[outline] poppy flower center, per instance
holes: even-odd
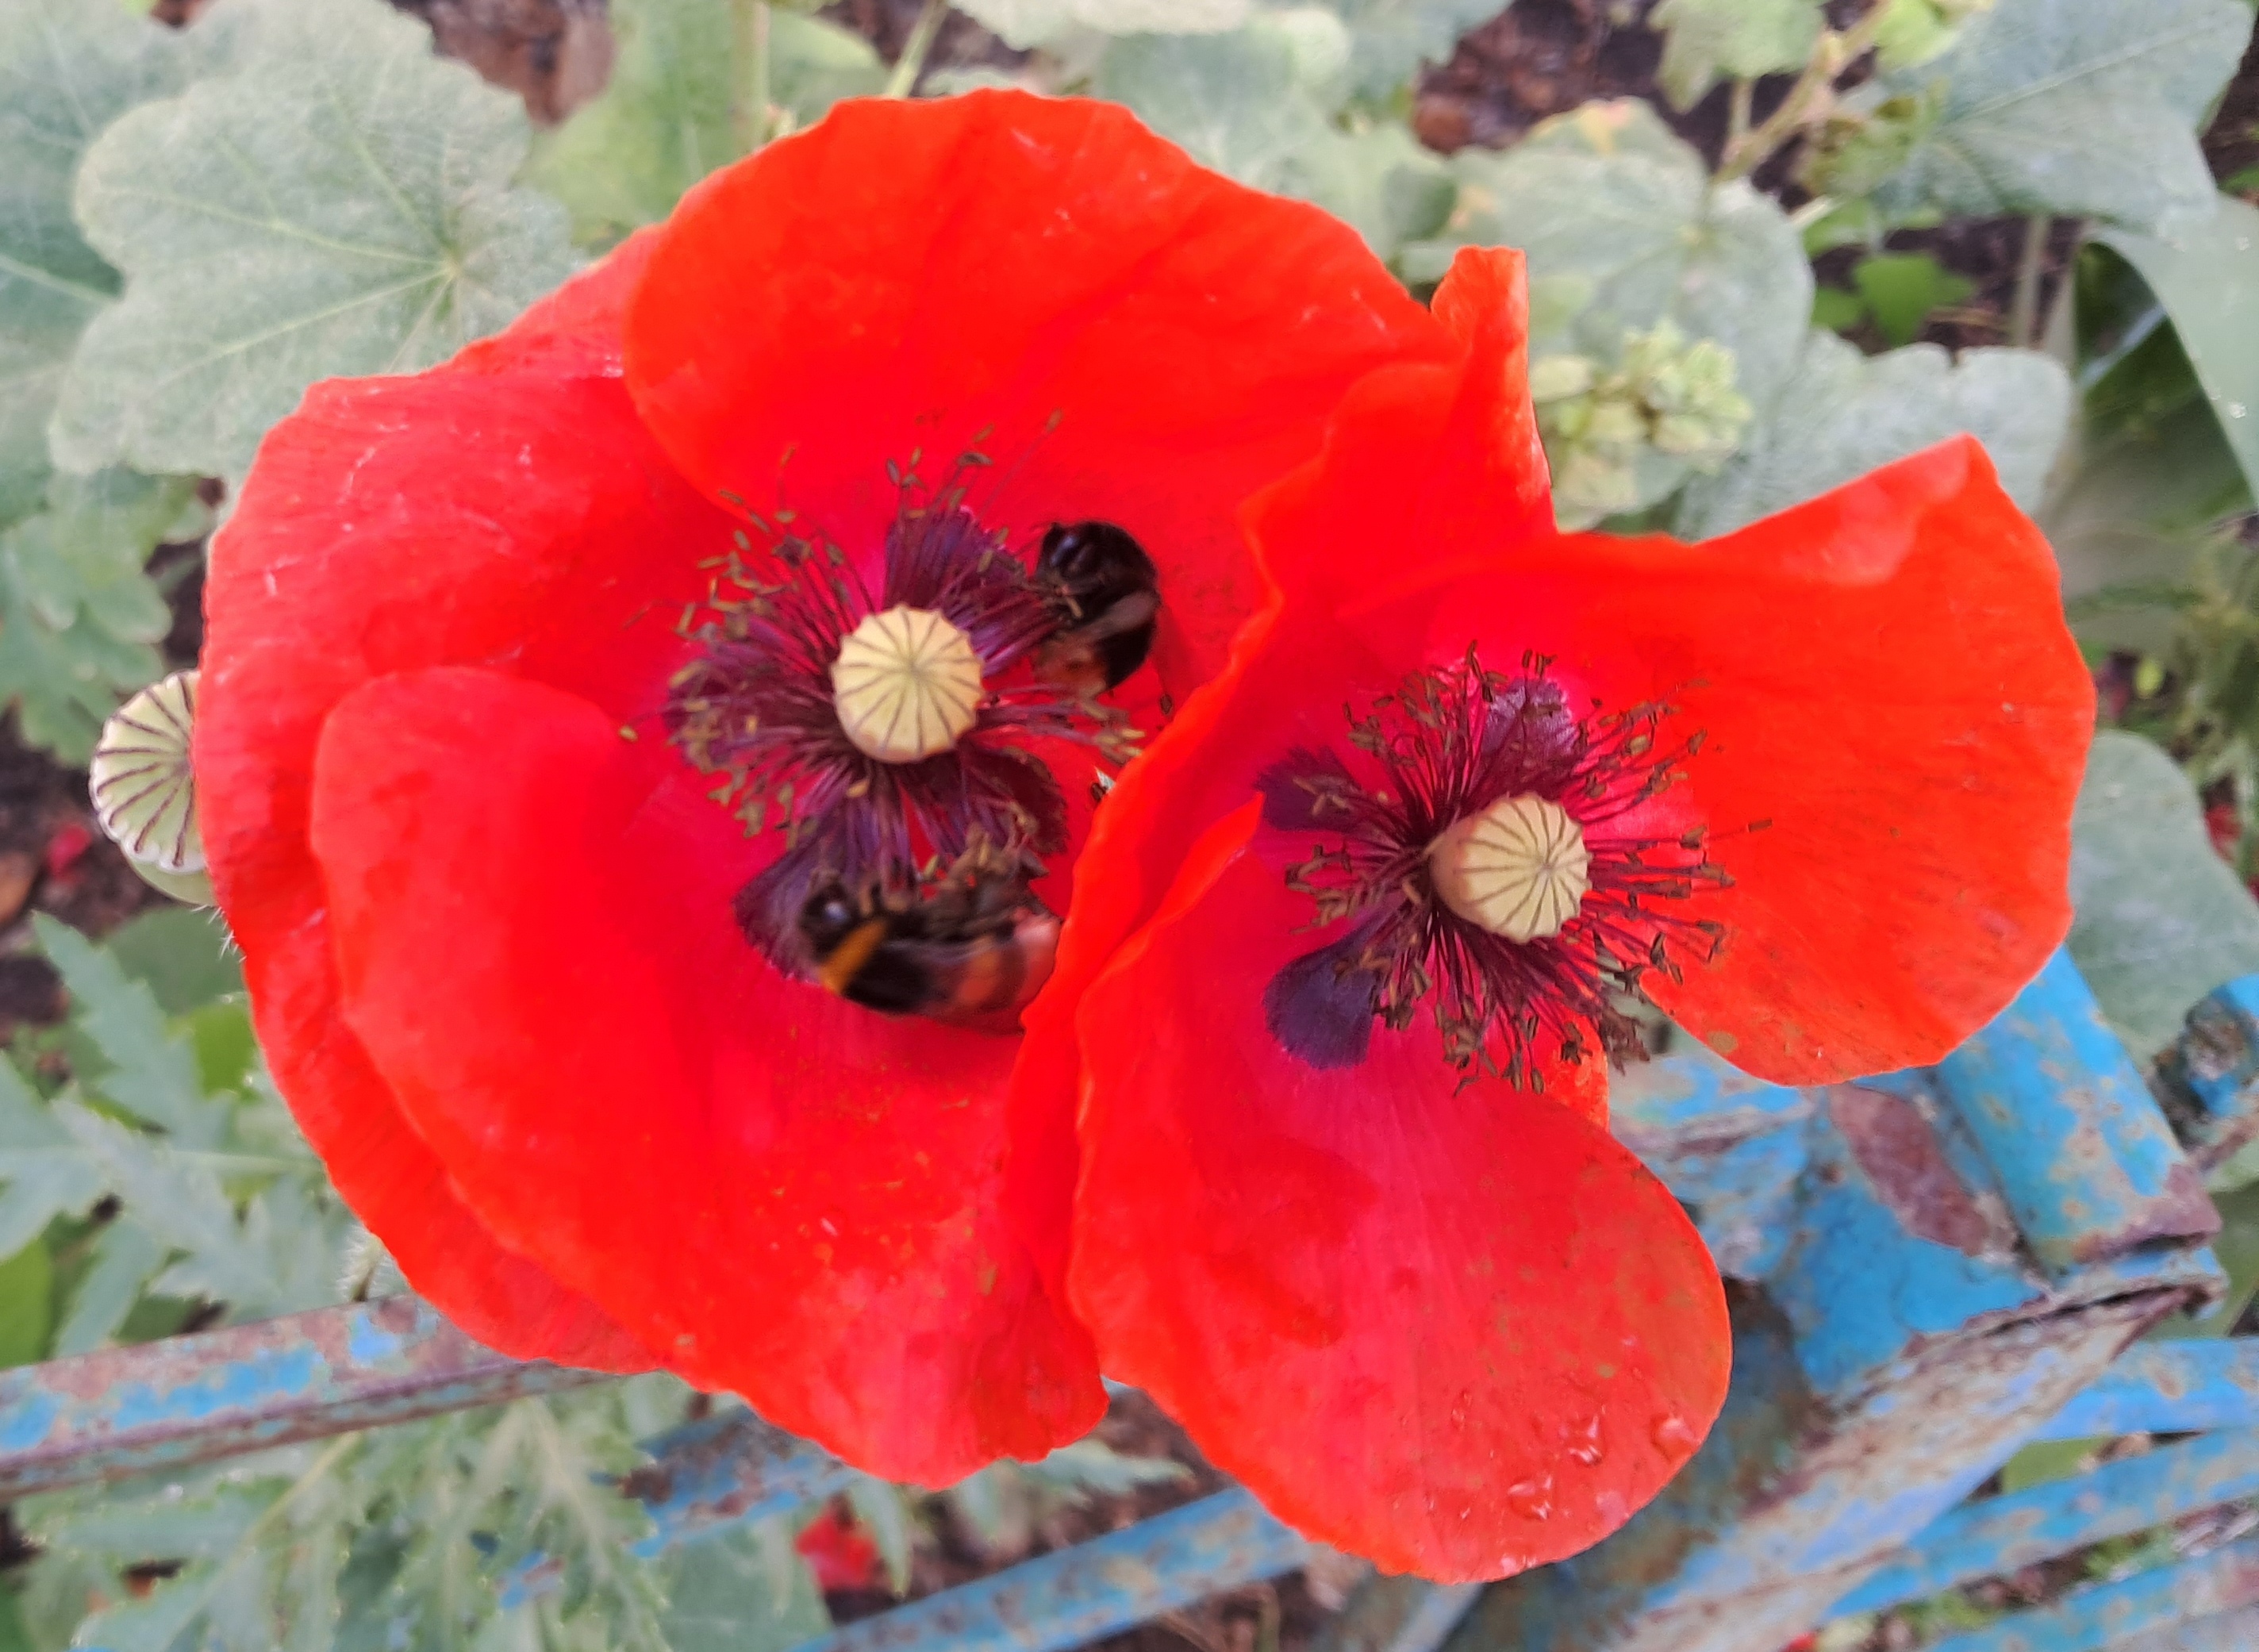
[[[1454,913],[1487,931],[1521,943],[1557,934],[1566,926],[1590,888],[1590,855],[1579,825],[1555,801],[1532,795],[1510,796],[1448,827],[1429,847],[1429,868],[1438,896]]]
[[[844,639],[830,672],[839,717],[850,741],[864,753],[887,763],[909,763],[948,751],[976,723],[982,690],[981,664],[965,632],[932,610],[898,606],[866,616]]]
[[[1005,1025],[1043,981],[1056,923],[1030,887],[1069,840],[1064,791],[1051,767],[1064,743],[1088,747],[1097,765],[1117,765],[1133,753],[1139,731],[1098,696],[1142,665],[1162,607],[1155,566],[1128,532],[1108,523],[1052,523],[1025,550],[969,507],[963,479],[987,463],[977,452],[962,455],[941,488],[927,488],[910,464],[891,467],[899,502],[881,545],[858,553],[786,509],[767,520],[750,512],[704,602],[686,613],[681,628],[698,652],[673,679],[666,717],[673,740],[752,833],[781,832],[782,850],[738,895],[734,913],[748,940],[780,970],[876,1009]]]
[[[1353,762],[1334,750],[1297,750],[1261,776],[1265,827],[1313,842],[1308,857],[1288,866],[1288,887],[1313,899],[1319,924],[1342,933],[1280,969],[1265,990],[1266,1022],[1282,1047],[1316,1068],[1351,1066],[1365,1059],[1375,1022],[1400,1031],[1429,1006],[1451,1064],[1534,1087],[1549,1059],[1584,1060],[1593,1036],[1611,1059],[1642,1054],[1638,1026],[1616,1006],[1650,969],[1677,979],[1682,952],[1708,960],[1722,928],[1672,908],[1726,877],[1705,855],[1702,829],[1657,835],[1644,805],[1675,781],[1702,745],[1700,732],[1667,749],[1657,739],[1667,706],[1579,716],[1535,655],[1513,676],[1486,670],[1472,648],[1462,663],[1415,673],[1349,724]]]

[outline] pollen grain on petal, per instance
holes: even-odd
[[[1527,794],[1507,797],[1460,820],[1437,836],[1429,855],[1438,896],[1458,915],[1493,933],[1521,943],[1558,934],[1570,922],[1590,888],[1590,855],[1580,827],[1559,804],[1549,799]]]
[[[896,606],[866,616],[844,640],[830,672],[841,726],[858,749],[885,763],[912,763],[950,750],[976,723],[982,694],[982,666],[968,637],[944,616],[929,609]]]

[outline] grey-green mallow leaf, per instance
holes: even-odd
[[[2162,305],[2255,495],[2259,496],[2259,209],[2232,196],[2220,196],[2209,210],[2177,216],[2155,238],[2124,231],[2106,232],[2099,239],[2134,266]]]
[[[606,93],[573,116],[562,128],[538,138],[527,178],[566,203],[578,239],[606,242],[666,216],[688,186],[740,153],[733,117],[733,0],[615,0],[610,14],[618,49]],[[887,71],[866,41],[831,24],[773,7],[769,17],[770,99],[800,125],[814,121],[840,97],[878,92]]]
[[[2072,396],[2067,375],[2053,359],[2035,351],[1972,349],[1955,361],[1940,347],[1919,344],[1870,359],[1832,332],[1812,331],[1787,388],[1719,475],[1692,481],[1681,500],[1673,526],[1684,538],[1705,538],[1729,531],[1965,431],[1982,439],[2007,492],[2026,509],[2035,509],[2068,427]]]
[[[1712,339],[1733,352],[1737,390],[1763,412],[1797,361],[1812,301],[1813,277],[1797,233],[1774,201],[1738,182],[1713,185],[1700,155],[1667,130],[1650,106],[1635,100],[1593,103],[1543,125],[1515,146],[1499,153],[1464,151],[1454,160],[1461,196],[1446,236],[1407,249],[1406,273],[1416,280],[1439,277],[1457,245],[1514,246],[1526,252],[1532,285],[1533,341],[1539,354],[1566,350],[1612,363],[1629,332],[1649,331],[1667,319],[1690,339]]]
[[[322,377],[416,370],[501,327],[569,272],[572,261],[563,209],[510,181],[525,152],[529,128],[521,104],[460,65],[436,60],[424,26],[371,0],[260,0],[240,67],[126,114],[96,141],[81,167],[74,203],[89,242],[125,275],[125,295],[87,328],[63,383],[50,434],[57,463],[78,470],[123,463],[150,472],[240,476],[265,431]]]
[[[1381,121],[1348,130],[1327,128],[1291,159],[1276,184],[1281,191],[1314,203],[1356,228],[1378,256],[1393,260],[1407,243],[1435,235],[1446,222],[1457,192],[1447,167],[1400,122]]]
[[[2236,977],[2259,971],[2259,904],[2212,847],[2194,785],[2168,753],[2152,742],[2127,733],[2106,730],[2096,736],[2074,816],[2070,890],[2075,915],[2067,946],[2104,1011],[2138,1061],[2150,1058],[2178,1034],[2187,1010],[2210,992]]]
[[[1877,204],[1901,219],[1923,212],[1978,215],[2013,212],[2089,215],[2134,228],[2154,229],[2173,211],[2199,205],[2213,195],[2213,181],[2194,135],[2213,100],[2236,68],[2253,28],[2252,10],[2235,0],[1999,0],[1969,21],[1949,50],[1915,68],[1885,77],[1877,89],[1935,106],[1901,167],[1873,190]]]
[[[1122,36],[1142,34],[1178,35],[1217,32],[1236,29],[1247,20],[1254,8],[1252,0],[957,0],[956,7],[1013,46],[1023,49],[1052,42],[1080,30]]]
[[[86,761],[103,723],[124,695],[155,679],[162,666],[155,644],[170,629],[170,611],[143,566],[156,544],[198,536],[204,514],[188,482],[113,468],[84,477],[59,473],[48,481],[46,507],[0,534],[0,705],[17,704],[24,738],[75,764]]]
[[[1824,21],[1820,0],[1662,0],[1650,14],[1650,26],[1668,31],[1657,78],[1674,108],[1690,110],[1721,76],[1751,77],[1802,67],[1810,55]]]
[[[1461,36],[1500,13],[1500,0],[1321,0],[1348,28],[1350,41],[1350,89],[1368,99],[1386,99],[1410,81],[1422,64],[1449,61]]]
[[[1208,35],[1137,34],[1110,43],[1097,67],[1091,88],[1096,96],[1126,104],[1155,131],[1182,146],[1194,159],[1257,189],[1282,190],[1308,149],[1333,132],[1324,109],[1306,83],[1311,63],[1306,41],[1276,18],[1263,18],[1234,32]]]
[[[39,508],[48,468],[47,424],[71,351],[90,319],[115,300],[118,273],[85,241],[71,215],[73,181],[84,152],[112,120],[139,103],[175,94],[220,59],[234,31],[224,18],[178,32],[132,17],[119,4],[85,0],[0,0],[0,527]]]

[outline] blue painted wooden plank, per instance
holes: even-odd
[[[1834,1608],[1835,1616],[1869,1612],[1931,1595],[1968,1581],[2004,1574],[2084,1545],[2148,1529],[2202,1509],[2259,1493],[2259,1430],[2238,1430],[2197,1438],[2099,1467],[2092,1473],[1963,1506],[1931,1525],[1898,1557],[1888,1563]]]
[[[644,1501],[653,1517],[656,1530],[636,1546],[636,1552],[647,1556],[739,1522],[764,1518],[842,1489],[857,1478],[857,1472],[819,1448],[775,1428],[742,1406],[732,1406],[640,1443],[654,1460],[617,1478],[618,1489]]]
[[[417,1299],[403,1296],[87,1355],[0,1373],[0,1500],[31,1492],[187,1465],[289,1442],[316,1438],[602,1380],[601,1374],[507,1359],[471,1341]]]
[[[2074,1591],[2052,1606],[2013,1615],[1980,1629],[1933,1643],[1928,1652],[2102,1652],[2134,1635],[2152,1634],[2184,1620],[2201,1620],[2259,1602],[2259,1539],[2250,1539],[2189,1562],[2142,1573],[2124,1581]]]
[[[2067,1439],[2136,1433],[2195,1433],[2212,1429],[2259,1427],[2259,1338],[2191,1340],[2136,1345],[2040,1428],[2035,1439]]]
[[[1978,1140],[2031,1253],[2051,1275],[2062,1278],[2088,1263],[2163,1238],[2201,1238],[2217,1230],[2217,1217],[2198,1174],[2066,952],[2059,951],[2009,1008],[1933,1070],[1940,1089]]]
[[[2190,1011],[2182,1036],[2159,1058],[2156,1067],[2158,1097],[2182,1140],[2202,1165],[2214,1164],[2238,1150],[2259,1128],[2259,976],[2246,976],[2219,988]]]
[[[1268,1514],[1243,1490],[1219,1493],[1125,1528],[850,1624],[794,1649],[798,1652],[1057,1652],[1118,1631],[1219,1591],[1297,1570],[1308,1558],[1309,1544]]]

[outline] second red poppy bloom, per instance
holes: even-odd
[[[1470,346],[1461,364],[1386,370],[1351,392],[1319,459],[1254,503],[1249,525],[1282,591],[1215,681],[1124,777],[1095,829],[1058,978],[1031,1020],[1030,1075],[1058,1045],[1079,1048],[1080,1163],[1068,1291],[1110,1374],[1144,1387],[1290,1524],[1394,1569],[1454,1580],[1495,1577],[1584,1549],[1650,1499],[1700,1442],[1724,1397],[1730,1349],[1720,1283],[1700,1240],[1671,1195],[1606,1131],[1605,1066],[1638,1044],[1628,994],[1642,993],[1736,1064],[1778,1082],[1822,1083],[1936,1060],[2007,1004],[2064,934],[2069,822],[2093,713],[2091,684],[2063,619],[2052,553],[1963,438],[1708,545],[1555,533],[1524,377],[1519,256],[1466,253],[1436,301]]]

